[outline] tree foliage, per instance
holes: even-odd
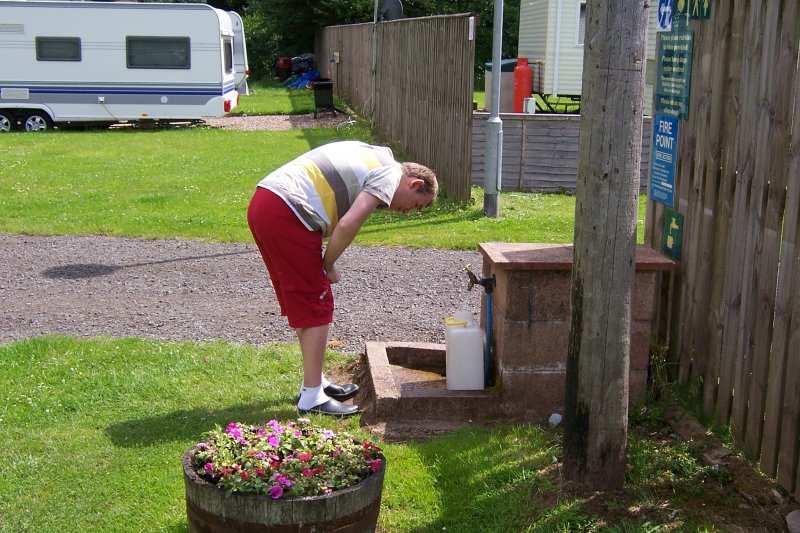
[[[373,21],[374,0],[248,0],[246,5],[237,10],[243,11],[251,67],[257,77],[266,77],[273,66],[278,55],[294,56],[306,52],[313,52],[315,33],[324,26]],[[411,17],[472,12],[479,18],[476,30],[476,74],[480,77],[483,71],[483,63],[491,59],[493,15],[494,0],[404,0],[405,15]],[[515,57],[517,48],[520,0],[504,0],[503,57]],[[211,0],[212,5],[215,1],[229,3],[234,9],[241,0]]]

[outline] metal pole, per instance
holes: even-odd
[[[490,105],[491,115],[487,122],[487,148],[485,157],[484,202],[484,213],[487,217],[496,218],[500,216],[499,192],[501,188],[502,178],[502,152],[503,142],[502,121],[499,116],[500,106],[500,97],[502,70],[501,63],[503,16],[503,0],[494,0],[492,67],[491,101]]]
[[[377,34],[376,30],[377,26],[379,7],[380,0],[375,0],[374,5],[374,11],[372,33],[372,64],[371,75],[372,84],[371,99],[370,120],[374,121],[375,112],[377,105],[376,99],[377,87]]]

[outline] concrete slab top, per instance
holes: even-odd
[[[505,243],[491,242],[478,244],[478,249],[487,260],[501,270],[571,270],[573,262],[573,244],[513,243]],[[676,269],[678,264],[658,252],[647,246],[636,246],[636,271],[666,271]]]

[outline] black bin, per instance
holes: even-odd
[[[311,82],[311,84],[314,94],[314,117],[316,118],[319,111],[335,111],[333,99],[333,84],[332,80],[325,78],[321,78]]]

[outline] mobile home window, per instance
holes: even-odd
[[[153,37],[127,36],[126,41],[126,47],[127,67],[133,69],[190,69],[190,39],[186,37]]]
[[[587,5],[585,0],[580,0],[579,5],[578,35],[577,42],[578,45],[584,45],[585,33],[586,27],[586,23]]]
[[[232,41],[231,37],[225,37],[223,41],[224,63],[225,73],[231,73],[233,69],[233,58]]]
[[[81,61],[81,42],[80,38],[74,37],[35,37],[36,57],[37,61]]]

